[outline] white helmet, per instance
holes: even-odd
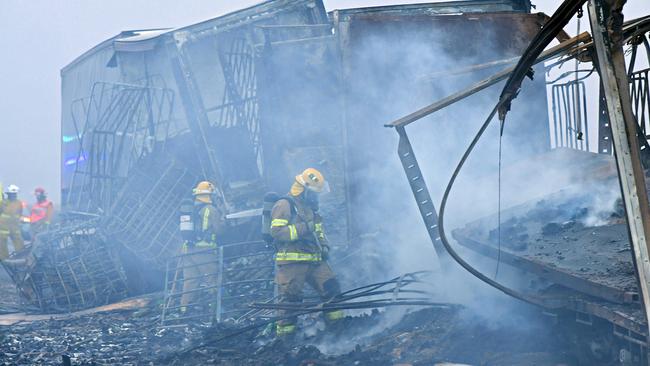
[[[13,184],[12,184],[7,187],[7,193],[11,193],[18,194],[20,189],[19,188],[19,187]]]

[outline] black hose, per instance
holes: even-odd
[[[499,99],[499,119],[503,121],[507,112],[509,111],[512,100],[517,97],[522,82],[525,76],[530,76],[532,80],[531,67],[534,65],[537,58],[543,51],[546,46],[550,43],[582,6],[586,0],[564,0],[548,21],[544,24],[542,29],[537,34],[530,43],[507,80]]]
[[[505,115],[510,108],[511,102],[518,94],[523,78],[528,75],[536,59],[543,50],[578,10],[586,0],[565,0],[545,24],[541,31],[534,37],[511,74],[504,87],[497,103],[475,136],[463,155],[455,169],[445,190],[441,203],[438,221],[438,228],[441,241],[448,252],[463,268],[482,281],[508,295],[528,303],[539,305],[545,304],[542,298],[530,295],[526,295],[501,284],[485,275],[461,258],[452,247],[447,238],[444,226],[445,209],[450,192],[464,164],[497,112],[503,124]],[[558,304],[546,304],[547,307],[558,307]]]
[[[302,307],[317,307],[323,305],[343,305],[351,303],[349,300],[353,300],[359,298],[359,296],[346,298],[338,301],[329,301],[325,303],[321,302],[312,302],[290,303],[278,303],[262,302],[264,303],[256,302],[249,304],[250,307],[263,309],[264,308],[272,308],[276,305],[283,305],[296,304]],[[399,291],[399,294],[408,294],[429,295],[433,295],[430,293],[425,291],[404,289]],[[375,291],[363,296],[364,297],[376,296],[390,294],[392,294],[396,291],[392,290],[385,290],[383,291]],[[376,299],[374,300],[367,300],[370,301],[384,301],[387,299]]]
[[[247,332],[253,330],[258,329],[274,322],[312,313],[321,312],[325,310],[350,309],[359,309],[408,305],[411,306],[425,306],[443,308],[453,308],[454,304],[436,303],[418,299],[414,300],[409,300],[393,302],[377,302],[371,301],[367,302],[351,303],[347,308],[342,305],[336,306],[331,306],[324,308],[315,308],[307,309],[294,313],[282,316],[277,316],[240,328],[215,339],[202,342],[197,345],[182,350],[175,354],[158,361],[169,361],[170,358],[181,356],[210,345],[213,345],[219,342]]]
[[[482,281],[510,296],[531,304],[540,305],[541,299],[534,301],[535,297],[522,294],[501,284],[485,275],[473,267],[462,258],[458,254],[451,246],[447,238],[444,225],[445,211],[450,192],[455,182],[457,177],[469,156],[494,117],[501,103],[498,103],[493,109],[473,139],[461,158],[452,175],[445,190],[440,206],[438,225],[440,238],[442,243],[447,251],[457,263],[459,263],[463,268]]]

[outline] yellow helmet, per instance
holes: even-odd
[[[199,183],[193,190],[193,196],[195,196],[196,200],[201,202],[208,203],[212,203],[211,195],[215,193],[215,187],[211,182],[207,181],[203,181]]]
[[[313,191],[318,193],[325,192],[329,192],[329,184],[325,179],[321,172],[313,168],[307,168],[300,174],[295,177],[296,181],[306,188]]]

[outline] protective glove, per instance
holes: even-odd
[[[322,244],[321,247],[321,256],[323,260],[328,260],[330,256],[329,253],[330,253],[330,249],[329,245],[325,244]]]
[[[315,232],[315,222],[313,221],[310,221],[306,222],[306,223],[308,230],[308,232],[313,233]]]

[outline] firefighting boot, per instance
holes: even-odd
[[[285,322],[277,322],[275,331],[276,339],[278,339],[286,342],[290,342],[294,340],[296,336],[296,327],[295,323]]]

